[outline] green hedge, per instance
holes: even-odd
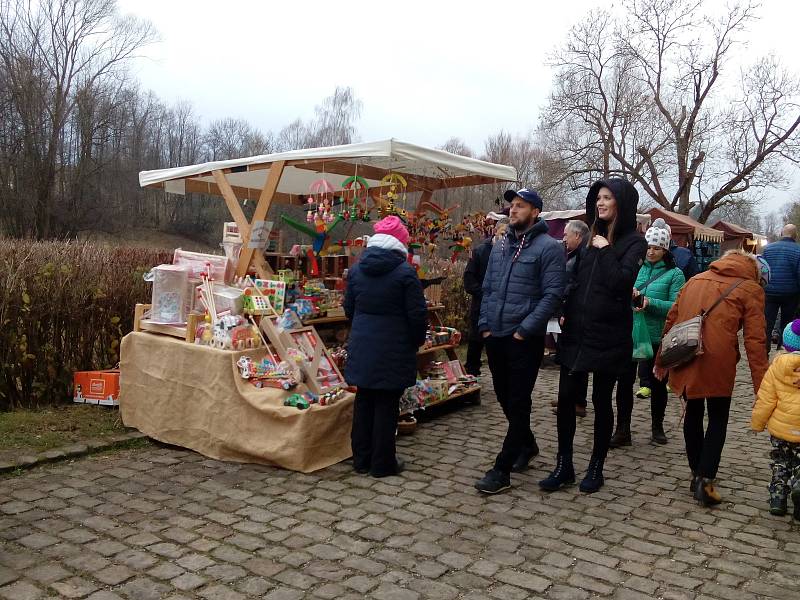
[[[118,363],[120,338],[132,329],[134,303],[149,301],[149,285],[142,280],[142,274],[157,264],[171,261],[171,252],[146,248],[104,246],[86,242],[39,242],[0,238],[0,359],[2,366],[0,381],[0,409],[33,408],[70,401],[72,373],[77,370],[112,368]]]

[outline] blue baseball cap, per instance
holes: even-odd
[[[521,189],[516,191],[512,189],[506,190],[503,197],[506,202],[511,202],[517,197],[531,204],[537,209],[542,210],[543,206],[543,202],[538,193],[534,190],[530,190],[526,188]]]

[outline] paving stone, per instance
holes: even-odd
[[[200,587],[206,583],[208,580],[194,573],[184,573],[176,577],[170,581],[172,586],[182,591],[190,591]]]
[[[198,554],[190,554],[182,557],[175,562],[185,569],[192,571],[199,571],[215,564],[215,561],[204,555]]]
[[[53,583],[49,586],[58,592],[61,597],[68,598],[83,598],[88,595],[97,590],[98,586],[87,580],[79,577],[75,577],[62,581]]]
[[[25,573],[26,578],[32,579],[42,584],[47,585],[70,577],[72,573],[64,569],[56,563],[48,563],[26,570]]]
[[[13,570],[9,568],[0,565],[0,587],[16,580],[19,578],[19,574]]]
[[[118,591],[126,597],[132,600],[158,600],[170,590],[168,586],[157,582],[151,579],[143,577],[138,577],[121,586]]]
[[[10,600],[37,600],[43,596],[42,590],[27,582],[20,581],[1,587],[0,588],[0,597]]]
[[[115,586],[126,581],[134,576],[134,572],[122,565],[111,565],[92,573],[94,578],[107,585]]]

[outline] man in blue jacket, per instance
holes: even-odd
[[[797,230],[793,224],[786,224],[782,231],[782,236],[780,240],[767,245],[763,252],[763,256],[770,268],[770,280],[765,289],[766,296],[765,309],[767,344],[767,354],[770,350],[772,334],[779,309],[780,311],[780,332],[784,330],[787,324],[793,320],[800,300],[800,246],[796,241]]]
[[[531,397],[543,355],[547,322],[560,308],[565,276],[565,259],[561,243],[549,236],[547,223],[538,216],[542,209],[542,200],[534,190],[522,189],[518,191],[508,190],[504,197],[511,204],[507,234],[492,247],[483,286],[483,293],[478,328],[485,340],[488,362],[496,395],[508,422],[508,430],[494,466],[474,486],[481,492],[493,494],[510,488],[510,471],[523,471],[539,450],[530,427]]]

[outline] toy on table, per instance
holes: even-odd
[[[237,362],[242,378],[248,380],[257,387],[274,387],[286,390],[289,390],[297,386],[299,382],[299,376],[296,372],[288,363],[282,362],[276,364],[273,360],[264,358],[259,361],[254,361],[251,357],[243,356]]]
[[[296,393],[291,395],[284,400],[284,406],[289,406],[304,410],[309,408],[310,404],[306,398],[302,395]]]
[[[286,215],[281,215],[281,219],[288,225],[301,233],[308,235],[312,241],[312,246],[305,251],[309,261],[308,271],[310,276],[315,276],[319,274],[319,265],[316,259],[325,252],[330,243],[331,239],[330,232],[344,219],[339,215],[335,216],[331,221],[326,223],[324,219],[318,216],[314,218],[314,226],[313,228],[306,224],[297,221]]]

